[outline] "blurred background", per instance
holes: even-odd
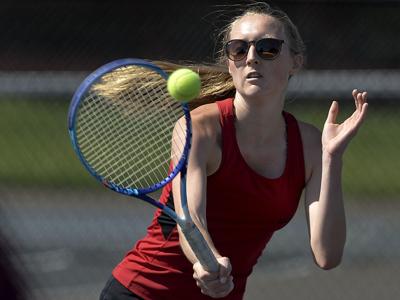
[[[99,66],[115,59],[129,57],[178,61],[213,62],[218,30],[235,9],[231,1],[115,1],[68,1],[2,2],[0,9],[0,239],[2,245],[0,267],[10,274],[0,274],[0,278],[17,278],[14,288],[27,294],[27,299],[96,299],[115,265],[144,233],[153,213],[153,208],[106,190],[87,174],[76,158],[69,141],[66,121],[69,101],[82,79]],[[265,251],[249,280],[245,299],[400,299],[400,161],[398,157],[400,125],[400,39],[400,1],[272,1],[268,2],[287,12],[299,29],[307,46],[307,63],[303,71],[290,82],[286,109],[301,119],[321,128],[332,100],[339,100],[342,120],[353,111],[352,89],[368,90],[370,106],[367,120],[346,153],[343,179],[346,204],[348,235],[344,258],[340,267],[330,271],[319,270],[313,263],[309,247],[303,204],[290,224],[276,234]],[[0,299],[14,299],[6,294],[0,284]]]

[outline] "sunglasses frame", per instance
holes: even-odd
[[[241,39],[234,39],[230,40],[224,45],[225,53],[230,60],[233,61],[239,61],[244,59],[247,55],[251,45],[252,45],[256,48],[256,52],[259,57],[264,60],[272,60],[276,59],[279,55],[281,51],[284,40],[273,38],[263,38],[258,40],[248,41]],[[278,51],[275,55],[270,58],[268,58],[261,56],[257,50],[257,43],[264,40],[272,40],[279,43]],[[237,41],[243,42],[247,44],[247,48],[245,52],[242,57],[238,59],[234,59],[229,53],[228,48],[231,43]]]

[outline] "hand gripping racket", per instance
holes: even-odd
[[[160,209],[174,220],[180,227],[198,260],[207,271],[217,272],[219,268],[217,261],[204,238],[191,219],[187,205],[186,184],[187,163],[191,145],[191,122],[189,109],[187,104],[176,101],[168,94],[166,80],[168,76],[161,68],[147,61],[136,59],[121,59],[109,63],[92,72],[81,84],[75,93],[69,108],[68,123],[69,134],[75,151],[83,165],[96,179],[115,192],[141,199]],[[180,173],[180,187],[183,216],[178,216],[172,209],[152,198],[148,194],[160,189],[175,178]]]

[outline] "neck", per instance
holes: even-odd
[[[283,109],[284,105],[284,95],[280,95],[276,97],[270,96],[266,96],[258,98],[243,98],[238,92],[235,96],[234,101],[236,116],[238,122],[242,122],[251,125],[263,126],[267,125],[269,126],[273,125],[281,120],[281,113]]]
[[[236,94],[234,101],[236,120],[236,129],[250,137],[254,137],[255,140],[261,142],[280,137],[285,129],[285,123],[282,114],[284,103],[284,96],[280,97],[265,99],[266,98],[261,99],[257,98],[245,99],[240,95]]]

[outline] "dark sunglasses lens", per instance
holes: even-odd
[[[247,54],[248,44],[246,41],[236,40],[231,40],[226,46],[226,52],[229,59],[234,60],[234,61],[243,59],[246,55]]]
[[[259,56],[264,59],[274,59],[279,53],[281,49],[282,41],[274,39],[260,39],[256,44],[256,50]]]

